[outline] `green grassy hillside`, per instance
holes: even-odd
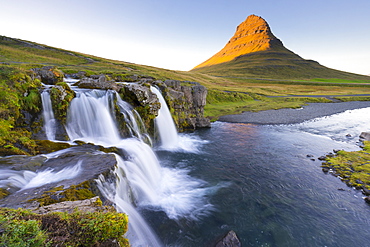
[[[297,55],[285,49],[261,52],[240,57],[226,64],[220,64],[191,71],[176,71],[103,58],[71,51],[56,48],[27,41],[0,36],[0,76],[3,86],[2,91],[8,98],[13,95],[12,99],[5,100],[3,105],[7,112],[11,112],[6,105],[11,101],[27,103],[30,99],[22,99],[21,95],[29,89],[17,89],[17,82],[14,78],[23,76],[27,78],[27,69],[46,66],[54,66],[65,73],[75,73],[79,71],[85,71],[87,75],[96,74],[111,74],[149,76],[159,80],[173,79],[183,81],[193,81],[198,82],[207,87],[209,91],[208,101],[205,114],[211,117],[244,111],[255,111],[267,109],[276,109],[286,107],[296,107],[312,100],[306,98],[293,99],[269,98],[265,96],[314,95],[345,95],[370,94],[370,77],[352,74],[329,69],[322,66],[315,62],[302,59]],[[366,100],[367,98],[351,97],[350,100]],[[27,79],[30,88],[34,87],[32,80]],[[248,97],[239,96],[240,92]],[[11,95],[5,92],[10,89]]]
[[[297,79],[332,78],[351,80],[361,80],[370,81],[370,77],[366,76],[358,75],[328,68],[321,65],[317,61],[303,59],[296,54],[283,47],[280,47],[269,50],[250,53],[236,58],[232,61],[194,69],[193,72],[203,73],[215,76],[247,78],[259,78],[290,79],[288,80]]]

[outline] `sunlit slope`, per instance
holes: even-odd
[[[224,48],[209,59],[195,67],[192,71],[216,76],[231,77],[263,78],[288,79],[333,78],[368,80],[368,77],[331,69],[321,65],[315,61],[310,60],[306,60],[284,47],[283,43],[273,35],[268,24],[263,18],[252,15],[239,25],[234,35],[229,41]]]

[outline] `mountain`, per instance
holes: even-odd
[[[273,34],[267,22],[261,17],[254,15],[250,15],[247,19],[238,26],[234,35],[228,42],[223,49],[204,62],[194,67],[191,71],[203,73],[217,76],[240,77],[263,78],[292,79],[332,78],[351,79],[358,79],[367,80],[366,76],[358,75],[341,71],[330,69],[321,65],[317,62],[312,60],[306,60],[284,47],[283,43],[277,38]]]

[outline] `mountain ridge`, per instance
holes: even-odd
[[[250,15],[237,27],[234,35],[221,50],[202,63],[194,67],[191,71],[215,76],[234,77],[268,78],[285,79],[302,79],[325,78],[357,79],[368,80],[367,76],[331,69],[324,66],[313,60],[306,60],[301,57],[284,46],[282,41],[273,34],[269,25],[263,18],[255,15]]]

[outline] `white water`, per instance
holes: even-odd
[[[107,145],[117,143],[120,141],[119,133],[113,118],[112,118],[109,98],[111,98],[110,91],[93,90],[91,91],[76,91],[77,95],[72,101],[70,105],[67,117],[67,123],[66,130],[71,141],[80,140],[101,145]]]
[[[43,110],[44,126],[44,130],[48,140],[55,140],[56,126],[55,127],[56,122],[53,111],[49,92],[46,88],[41,94],[42,104]]]
[[[116,173],[118,177],[116,187],[100,181],[100,188],[103,194],[115,202],[117,209],[129,215],[129,229],[128,236],[132,246],[158,246],[162,245],[140,214],[136,207],[144,207],[165,212],[169,218],[176,219],[186,217],[196,220],[213,210],[213,206],[207,202],[207,197],[216,188],[209,188],[204,181],[195,179],[188,175],[188,171],[161,167],[157,158],[150,146],[144,143],[140,126],[136,121],[135,115],[129,113],[131,108],[123,101],[117,97],[117,103],[125,117],[131,127],[133,138],[122,139],[119,134],[113,113],[111,91],[104,92],[95,90],[82,90],[77,92],[77,96],[71,103],[68,114],[67,123],[67,132],[71,140],[81,140],[101,145],[118,147],[124,153],[123,157],[116,155],[117,163]],[[178,142],[177,131],[174,138]],[[163,128],[160,121],[158,127]]]
[[[179,142],[176,126],[175,125],[170,112],[166,103],[161,93],[157,88],[153,87],[151,87],[151,91],[156,94],[161,104],[161,107],[158,113],[158,115],[155,119],[155,125],[160,137],[161,147],[161,148],[166,149],[173,149],[177,147]]]
[[[57,182],[68,179],[71,179],[79,175],[81,171],[81,162],[79,162],[74,166],[65,168],[57,172],[54,171],[54,169],[48,169],[41,171],[35,172],[27,170],[20,171],[8,170],[0,170],[0,187],[8,187],[6,186],[18,188],[22,190],[26,189],[39,187],[46,184]]]
[[[144,124],[140,116],[136,110],[129,104],[121,99],[118,93],[116,93],[117,101],[117,105],[119,106],[121,114],[123,115],[127,125],[131,134],[131,136],[136,137],[141,140],[151,145],[152,144],[150,136],[148,135]]]

